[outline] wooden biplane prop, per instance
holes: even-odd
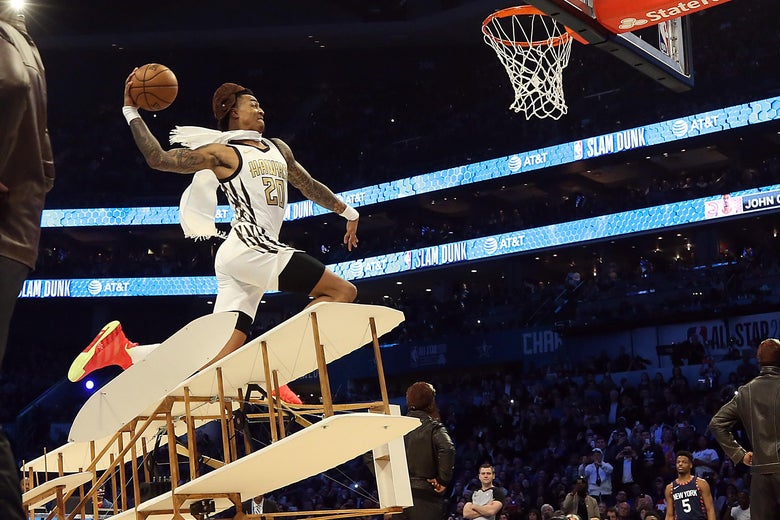
[[[255,518],[242,512],[241,502],[316,475],[372,450],[380,505],[374,509],[306,512],[327,519],[399,512],[412,503],[402,436],[420,425],[419,420],[400,415],[400,408],[389,403],[378,339],[403,321],[403,312],[380,306],[326,302],[313,305],[202,370],[198,370],[216,356],[234,329],[236,313],[218,313],[196,319],[91,396],[78,413],[69,432],[70,442],[22,466],[29,488],[23,501],[29,511],[47,500],[56,500],[48,519],[99,518],[96,490],[107,485],[115,498],[112,519],[196,519],[235,506],[235,519]],[[369,343],[375,356],[381,402],[333,404],[327,365]],[[279,387],[317,370],[322,400],[317,405],[290,405],[277,398]],[[170,474],[164,481],[168,489],[149,498],[147,493],[153,478],[146,463],[153,442],[156,448],[167,445]],[[236,418],[267,421],[272,442],[256,452],[246,434],[242,451],[236,443]],[[223,460],[199,455],[196,434],[198,427],[214,422],[220,426]],[[284,419],[289,419],[304,427],[288,435]],[[65,511],[65,501],[79,499],[71,511]],[[190,471],[180,471],[181,456]],[[252,388],[262,390],[252,397]],[[47,481],[52,472],[59,476]]]

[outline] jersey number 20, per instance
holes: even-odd
[[[285,196],[285,183],[283,179],[278,179],[267,177],[263,177],[262,182],[265,188],[266,201],[268,205],[275,206],[279,206],[280,208],[284,208],[286,203]]]

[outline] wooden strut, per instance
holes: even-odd
[[[189,387],[185,386],[184,389],[184,394],[185,412],[187,427],[187,440],[189,456],[188,455],[189,465],[190,479],[194,479],[200,476],[199,466],[197,463],[198,456],[197,451],[196,433],[195,428],[194,419],[191,412],[190,391]]]
[[[272,372],[273,382],[272,387],[276,395],[275,399],[268,394],[268,399],[276,401],[277,407],[277,413],[276,420],[280,433],[280,438],[286,438],[286,430],[284,426],[284,418],[283,414],[281,394],[278,381],[278,370],[274,369]],[[273,423],[274,417],[272,415],[270,419]]]
[[[86,471],[96,471],[97,462],[109,451],[115,440],[117,443],[117,447],[119,451],[114,460],[95,483],[96,486],[102,486],[110,476],[110,471],[117,465],[120,473],[120,489],[126,489],[126,478],[124,466],[124,457],[130,449],[138,440],[146,429],[161,411],[167,407],[169,412],[173,402],[170,398],[166,398],[144,422],[140,428],[132,435],[128,446],[124,447],[122,439],[125,429],[119,430],[97,455],[86,469]],[[86,499],[82,498],[76,508],[67,518],[67,520],[74,520],[77,513],[78,508],[82,507]],[[122,500],[122,509],[127,510],[127,505],[126,492],[121,494]],[[138,486],[137,480],[133,485]]]
[[[398,514],[403,512],[403,507],[394,506],[393,507],[379,508],[349,509],[331,510],[283,512],[271,513],[265,513],[261,515],[246,515],[246,519],[252,519],[275,520],[276,518],[297,517],[309,515],[313,517],[316,516],[317,520],[333,520],[343,518],[348,518],[362,516],[389,515]]]
[[[133,483],[133,490],[134,504],[138,504],[141,503],[140,488],[138,468],[136,463],[137,459],[136,443],[134,441],[131,445],[131,457],[132,463],[131,463]],[[95,509],[93,518],[98,518],[97,504],[97,500],[94,501]]]
[[[319,376],[320,386],[324,409],[324,417],[331,417],[334,413],[332,398],[329,379],[323,345],[320,340],[319,329],[316,312],[311,312],[310,315],[312,325],[312,329]]]
[[[270,394],[270,389],[266,396],[268,403],[271,438],[271,442],[276,442],[279,438],[279,434],[276,423],[274,420],[275,414],[275,403]],[[268,350],[266,341],[261,341],[261,353],[262,353],[264,369],[266,385],[267,387],[271,385],[271,376],[270,367],[268,359]]]
[[[89,443],[90,454],[91,460],[94,460],[95,454],[96,453],[95,446],[95,441],[91,440]],[[93,500],[93,518],[98,518],[98,505],[97,500],[95,494],[95,500]],[[96,471],[92,471],[92,488],[93,492],[96,488],[95,485],[97,473]]]
[[[110,476],[110,488],[112,492],[111,495],[113,499],[112,504],[113,512],[115,515],[118,511],[118,503],[117,499],[118,493],[118,488],[116,482],[116,476],[115,478],[116,471],[112,469]],[[110,454],[109,459],[111,467],[115,461],[114,454]],[[141,439],[143,440],[142,444],[143,446],[144,454],[146,454],[146,450],[145,439]],[[147,467],[144,465],[145,469]]]
[[[369,323],[372,336],[372,342],[374,355],[377,366],[378,378],[382,400],[384,413],[388,416],[390,413],[389,400],[384,372],[376,325],[374,317],[369,317]]]
[[[232,462],[231,451],[229,445],[229,434],[227,424],[227,417],[225,401],[223,377],[222,376],[222,367],[217,367],[216,371],[220,416],[220,420],[223,448],[223,458],[225,463],[228,464]]]
[[[120,431],[117,441],[117,448],[119,451],[116,462],[117,462],[120,476],[120,482],[123,486],[126,481],[125,459],[124,457],[129,449],[124,448],[123,441],[124,433]],[[126,510],[128,507],[127,493],[125,492],[126,488],[124,486],[122,495],[121,493],[122,505],[122,509]],[[131,445],[135,443],[131,441]]]

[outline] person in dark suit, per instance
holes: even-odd
[[[401,520],[441,520],[444,516],[444,499],[443,494],[452,479],[454,471],[455,447],[444,424],[440,422],[441,418],[435,399],[435,390],[431,384],[419,381],[413,384],[407,389],[406,398],[408,409],[407,416],[420,419],[420,426],[404,436],[404,441],[413,502],[413,506],[406,508],[396,517]]]
[[[0,213],[0,366],[5,353],[11,320],[17,298],[29,273],[35,266],[38,253],[41,217],[46,195],[54,184],[54,165],[47,124],[47,93],[44,67],[37,47],[27,31],[24,17],[10,0],[0,0]],[[24,520],[26,516],[23,508],[18,466],[5,433],[0,428],[0,517],[4,520]]]
[[[245,514],[267,514],[280,512],[278,504],[275,501],[267,499],[262,494],[242,503],[242,509]]]
[[[773,338],[767,338],[759,344],[756,354],[760,370],[760,374],[738,389],[731,400],[720,408],[711,419],[710,430],[726,455],[735,466],[740,462],[751,468],[750,503],[751,515],[757,519],[774,518],[780,506],[780,400],[778,400],[778,388],[780,388],[780,340]],[[750,445],[745,447],[736,439],[734,432],[740,424]]]

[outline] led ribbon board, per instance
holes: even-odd
[[[774,97],[675,119],[520,153],[509,156],[456,167],[340,193],[341,199],[353,206],[364,206],[529,172],[582,160],[675,141],[780,119],[780,97]],[[179,225],[179,207],[136,207],[132,208],[103,208],[43,210],[42,227],[47,228],[105,226],[164,225]],[[330,212],[308,200],[287,205],[285,220],[290,221],[325,214]],[[216,216],[217,223],[229,223],[233,217],[232,210],[227,206],[219,206]]]
[[[690,200],[495,235],[333,264],[328,266],[337,274],[348,280],[358,280],[471,261],[480,260],[591,241],[611,238],[738,215],[746,216],[757,211],[775,211],[780,209],[780,184],[742,191],[731,194]],[[82,297],[183,296],[216,295],[216,277],[161,277],[157,278],[116,278],[33,280],[25,281],[20,298]]]

